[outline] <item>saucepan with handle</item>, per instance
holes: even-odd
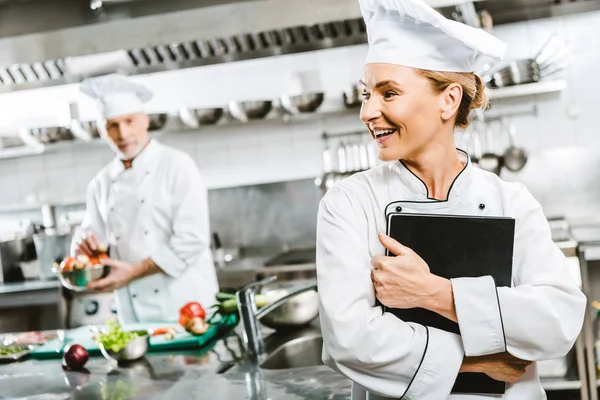
[[[507,130],[509,137],[509,141],[510,145],[505,151],[503,157],[503,163],[506,168],[510,171],[515,172],[520,171],[525,165],[527,163],[528,157],[527,153],[524,148],[520,147],[515,144],[515,140],[516,132],[514,125],[512,123],[507,125]]]

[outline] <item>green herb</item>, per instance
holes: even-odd
[[[127,346],[130,341],[141,336],[138,332],[130,332],[122,330],[122,326],[113,320],[109,320],[108,325],[109,329],[107,333],[100,334],[97,338],[97,342],[103,345],[106,350],[110,351],[115,353],[120,351]]]
[[[23,346],[0,346],[0,357],[13,355],[14,354],[22,353],[23,352],[29,350],[27,347]]]

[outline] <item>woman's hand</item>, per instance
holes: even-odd
[[[460,372],[475,372],[484,373],[493,379],[499,381],[512,383],[517,382],[526,371],[527,367],[533,363],[530,361],[522,360],[513,356],[508,353],[501,353],[492,355],[476,357],[465,357],[461,367]]]
[[[412,250],[386,235],[380,233],[378,237],[383,246],[397,256],[390,257],[381,255],[372,257],[372,279],[377,297],[381,303],[388,307],[405,309],[410,308],[421,307],[426,302],[425,297],[429,296],[428,285],[432,275],[426,262]]]
[[[371,259],[373,269],[371,275],[376,295],[380,302],[388,307],[404,309],[415,308],[424,308],[437,313],[457,323],[456,313],[450,280],[432,274],[426,262],[411,249],[384,234],[380,233],[378,237],[383,246],[397,256],[375,256]]]

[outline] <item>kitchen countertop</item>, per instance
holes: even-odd
[[[51,289],[58,289],[60,286],[60,282],[57,280],[50,280],[48,281],[30,281],[11,283],[7,283],[0,285],[0,295],[3,294],[19,292],[30,291],[46,290]]]
[[[243,362],[236,364],[222,374],[217,373],[240,356],[240,337],[237,332],[234,336],[218,340],[210,351],[189,351],[164,354],[148,354],[146,358],[126,367],[120,367],[102,358],[92,358],[86,365],[90,373],[62,371],[60,360],[37,361],[31,360],[18,363],[0,365],[0,399],[38,400],[97,399],[125,400],[130,399],[183,400],[190,399],[288,399],[341,400],[350,399],[350,384],[348,380],[325,366],[301,368],[286,370],[263,370],[254,365]]]

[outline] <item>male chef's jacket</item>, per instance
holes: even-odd
[[[476,400],[498,398],[478,395],[450,395],[464,356],[488,355],[507,351],[520,359],[536,361],[561,357],[570,350],[582,327],[586,300],[569,272],[566,259],[552,240],[549,226],[539,204],[522,184],[504,182],[494,174],[472,167],[465,156],[467,164],[452,186],[447,201],[430,200],[425,184],[398,160],[347,178],[327,193],[320,203],[317,232],[317,267],[320,302],[320,315],[324,341],[323,361],[353,381],[353,399],[378,399],[383,398],[431,400],[454,399]],[[492,277],[452,279],[452,285],[461,336],[434,328],[403,321],[375,306],[375,295],[370,276],[372,256],[386,254],[377,237],[378,232],[386,232],[386,212],[401,206],[402,212],[419,213],[511,217],[516,219],[513,268],[513,287],[496,287]],[[517,383],[508,385],[504,400],[538,400],[546,398],[534,362]]]
[[[206,188],[196,165],[188,154],[164,145],[152,139],[148,145],[133,161],[131,168],[125,169],[122,161],[116,158],[97,174],[88,187],[85,217],[81,226],[74,236],[73,247],[81,234],[91,231],[96,233],[101,241],[110,245],[110,257],[131,263],[137,263],[149,257],[164,271],[135,280],[115,292],[119,319],[122,323],[173,320],[178,320],[180,307],[191,301],[197,301],[207,308],[213,304],[218,285],[211,251],[209,247],[210,237],[209,218]]]

